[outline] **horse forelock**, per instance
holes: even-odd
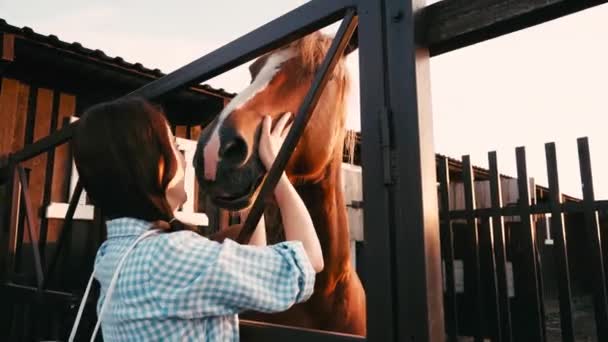
[[[204,155],[209,167],[205,167],[205,177],[210,180],[214,180],[216,176],[217,163],[219,162],[219,150],[220,146],[219,131],[223,123],[228,117],[232,113],[242,107],[268,86],[272,80],[280,70],[282,65],[288,60],[294,57],[294,52],[290,49],[285,49],[264,58],[263,65],[260,65],[255,77],[249,86],[235,96],[224,108],[218,116],[218,121],[210,138],[208,143],[204,149]]]

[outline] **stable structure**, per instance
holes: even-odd
[[[429,91],[429,58],[600,4],[606,1],[532,0],[482,0],[476,1],[444,0],[427,7],[419,0],[313,0],[174,72],[123,95],[137,95],[156,101],[198,84],[275,48],[342,19],[341,26],[281,152],[259,194],[269,193],[299,138],[334,63],[351,38],[359,42],[362,143],[361,150],[365,246],[359,258],[368,300],[367,337],[351,336],[250,322],[241,322],[241,339],[249,341],[273,341],[288,338],[294,341],[434,341],[457,340],[458,328],[454,313],[453,246],[450,230],[452,219],[463,219],[479,242],[480,219],[491,218],[493,235],[501,238],[504,231],[503,216],[520,216],[526,271],[524,301],[526,305],[525,340],[542,342],[546,336],[542,305],[542,288],[539,284],[539,264],[531,214],[551,213],[558,247],[560,298],[562,313],[563,340],[574,340],[570,321],[572,316],[565,236],[561,233],[562,212],[583,212],[588,236],[589,268],[592,275],[596,325],[599,340],[608,340],[608,309],[602,238],[596,213],[607,209],[606,203],[594,199],[588,146],[585,138],[579,141],[582,180],[584,184],[584,201],[566,205],[560,199],[555,162],[555,149],[547,145],[550,185],[550,201],[545,205],[531,204],[524,148],[517,149],[519,198],[516,206],[502,206],[495,153],[490,155],[491,209],[476,209],[475,204],[472,168],[467,158],[462,159],[466,209],[440,212],[438,207],[450,208],[446,162],[436,163],[432,135],[433,130]],[[506,279],[504,241],[497,237],[492,243],[493,273],[499,333],[486,334],[484,297],[481,291],[472,300],[478,322],[473,331],[476,341],[488,336],[500,341],[522,340],[512,334]],[[21,164],[69,140],[77,121],[50,135],[9,154],[4,172],[10,192],[28,197],[27,176]],[[33,243],[32,249],[37,270],[34,286],[13,286],[11,292],[3,291],[3,300],[18,297],[45,308],[62,305],[69,318],[70,305],[81,294],[47,290],[39,258],[38,243]],[[82,188],[76,183],[73,197],[67,209],[65,231],[69,231]],[[27,232],[34,237],[34,214],[26,199],[24,203]],[[262,203],[258,200],[251,211],[249,226],[261,213]],[[444,300],[442,253],[446,261],[447,295]],[[10,212],[22,204],[8,202],[4,209]],[[478,266],[474,274],[479,290],[482,277]],[[480,251],[477,242],[473,258],[480,265]],[[11,52],[3,50],[0,56],[10,58]],[[438,195],[437,180],[442,187]],[[3,230],[11,223],[3,222]]]
[[[93,104],[121,96],[163,76],[159,69],[149,69],[138,63],[129,63],[118,57],[107,56],[103,51],[89,49],[78,43],[68,43],[60,40],[54,35],[41,35],[27,27],[20,28],[12,26],[0,19],[0,31],[2,43],[0,112],[3,124],[0,130],[0,156],[4,156],[46,136],[75,120],[82,110]],[[29,182],[32,193],[32,209],[36,212],[45,212],[44,219],[40,222],[42,245],[46,240],[55,241],[59,227],[59,219],[63,219],[77,179],[69,157],[69,144],[64,144],[55,150],[28,161],[23,167],[31,170]],[[182,139],[183,152],[188,153],[203,126],[213,118],[234,95],[205,85],[198,85],[166,97],[161,102],[173,124],[172,128],[177,137]],[[94,220],[93,207],[78,207],[75,218],[85,220]],[[194,204],[196,200],[193,192],[190,211],[195,212]]]

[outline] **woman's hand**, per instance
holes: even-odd
[[[285,234],[286,240],[290,240],[301,241],[313,268],[317,272],[321,272],[324,267],[324,262],[323,255],[317,235],[310,215],[304,203],[284,173],[274,189],[276,201],[279,207]],[[259,149],[260,158],[269,171],[291,127],[285,127],[292,114],[288,113],[281,117],[271,132],[271,120],[268,116],[264,118],[260,140]]]
[[[265,116],[263,122],[260,139],[259,148],[259,155],[262,162],[268,171],[270,169],[292,125],[285,127],[292,114],[290,113],[285,113],[279,120],[271,132],[272,121],[269,116]]]

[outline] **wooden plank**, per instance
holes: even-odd
[[[2,122],[7,124],[0,127],[0,139],[5,138],[12,140],[8,149],[10,151],[14,151],[23,148],[25,137],[25,130],[29,99],[29,85],[18,82],[18,88],[16,101],[10,103],[3,102],[8,99],[13,101],[12,96],[6,97],[1,97],[0,107]],[[19,203],[19,194],[11,192],[15,185],[7,184],[5,190],[5,194],[6,201],[12,201],[12,203],[3,203],[1,198],[0,203],[4,212],[0,214],[1,224],[9,224],[0,235],[0,248],[4,248],[0,253],[0,269],[6,264],[11,268],[16,247],[17,235],[14,229],[17,225],[19,214],[19,208],[13,203]],[[15,104],[15,110],[12,120],[4,120],[6,112],[2,110],[5,109],[5,103],[8,108]],[[7,169],[6,179],[7,183],[11,179],[10,174],[11,170]],[[5,136],[5,132],[9,132],[12,127],[12,133]],[[10,216],[13,221],[6,221]],[[5,264],[7,258],[10,260]]]
[[[511,342],[513,333],[512,331],[511,312],[509,296],[508,274],[507,271],[508,264],[507,260],[505,234],[505,224],[499,209],[503,206],[503,200],[501,196],[501,186],[500,177],[498,169],[498,161],[496,152],[489,152],[488,157],[490,172],[490,199],[492,210],[492,224],[494,261],[496,270],[495,279],[495,284],[497,284],[497,291],[496,295],[498,299],[497,305],[499,309],[497,316],[499,320],[499,326],[498,337],[501,342]]]
[[[568,260],[568,250],[563,217],[560,206],[562,202],[560,192],[556,151],[555,143],[546,143],[545,149],[549,187],[549,199],[552,212],[551,217],[551,234],[555,240],[555,265],[558,271],[556,273],[559,293],[560,317],[562,336],[562,341],[567,342],[575,342],[575,331],[573,311],[572,292],[570,282],[570,266]]]
[[[521,226],[520,225],[521,241],[521,263],[514,266],[519,268],[515,280],[516,286],[519,282],[518,290],[520,294],[520,303],[525,303],[525,312],[518,313],[519,322],[524,324],[520,328],[519,333],[524,335],[516,336],[515,340],[544,341],[545,335],[545,321],[543,301],[543,292],[541,280],[538,275],[543,273],[539,262],[536,241],[536,231],[535,226],[532,222],[531,209],[530,210],[531,201],[527,169],[526,153],[524,147],[516,147],[516,163],[518,178],[519,201],[518,203]]]
[[[177,125],[175,129],[175,136],[181,138],[187,139],[187,128],[189,127],[182,125]]]
[[[594,305],[596,326],[598,341],[608,341],[608,294],[606,286],[604,255],[602,240],[603,236],[599,225],[597,213],[594,209],[595,196],[594,192],[592,170],[588,137],[577,139],[580,172],[583,197],[585,225],[585,229],[587,234],[588,266],[588,271],[592,273],[593,293],[593,301]]]
[[[458,315],[455,283],[454,260],[454,239],[452,225],[450,219],[450,202],[449,185],[450,181],[448,161],[446,157],[442,157],[438,162],[438,175],[440,198],[440,233],[442,256],[444,264],[444,289],[445,293],[444,306],[444,310],[446,325],[446,331],[449,342],[458,342]]]
[[[0,126],[0,154],[6,154],[12,152],[12,146],[14,130],[17,113],[19,90],[19,81],[6,78],[2,78],[2,86],[0,96],[0,122],[3,122]]]
[[[432,56],[438,55],[510,33],[593,7],[607,2],[607,0],[580,0],[576,1],[568,0],[443,0],[425,8],[416,28],[418,38],[422,44],[429,47]]]
[[[47,153],[43,153],[25,162],[24,166],[31,169],[29,189],[31,196],[33,212],[38,214],[42,205],[45,186],[46,171],[47,165]],[[36,118],[34,130],[34,141],[44,138],[50,134],[52,112],[53,108],[53,91],[49,89],[39,88],[36,102]],[[24,242],[29,242],[29,238],[26,234]],[[40,224],[39,216],[36,225],[38,228]],[[40,234],[36,230],[35,235]]]
[[[71,159],[70,148],[68,143],[64,143],[55,149],[52,180],[51,187],[51,202],[67,203],[69,200],[68,196],[69,188],[70,173],[72,164]],[[75,114],[76,106],[76,98],[74,95],[61,93],[57,115],[57,129],[69,125],[69,118]],[[62,225],[61,220],[55,219],[49,219],[48,224],[47,242],[56,242]]]
[[[4,61],[13,61],[15,57],[15,48],[14,50],[15,42],[15,35],[13,34],[7,33],[3,33],[2,36],[2,49],[0,55],[0,59]]]
[[[199,137],[202,130],[200,126],[196,125],[190,127],[190,139],[193,140],[198,140]]]
[[[346,207],[349,227],[350,239],[354,241],[364,241],[363,224],[363,214],[362,203],[363,199],[362,182],[362,174],[360,166],[342,163],[341,171],[342,173],[342,190]]]
[[[465,210],[467,211],[466,228],[470,231],[473,236],[473,255],[472,272],[474,275],[474,281],[472,285],[475,302],[475,318],[476,322],[475,341],[480,342],[484,339],[484,334],[487,326],[484,299],[484,289],[482,285],[481,276],[480,236],[481,235],[478,219],[473,215],[476,208],[475,196],[473,172],[470,157],[467,155],[462,157],[465,204]]]
[[[24,83],[20,83],[19,86],[17,101],[16,114],[14,124],[13,133],[11,137],[12,141],[10,151],[16,151],[24,147],[26,130],[26,122],[28,110],[29,102],[29,97],[30,87]]]

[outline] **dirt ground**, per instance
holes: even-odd
[[[597,342],[593,304],[591,297],[573,298],[574,310],[574,316],[575,338],[577,342]],[[552,301],[548,302],[545,302],[546,316],[546,323],[547,341],[561,341],[561,333],[560,322],[559,305],[559,301]]]

